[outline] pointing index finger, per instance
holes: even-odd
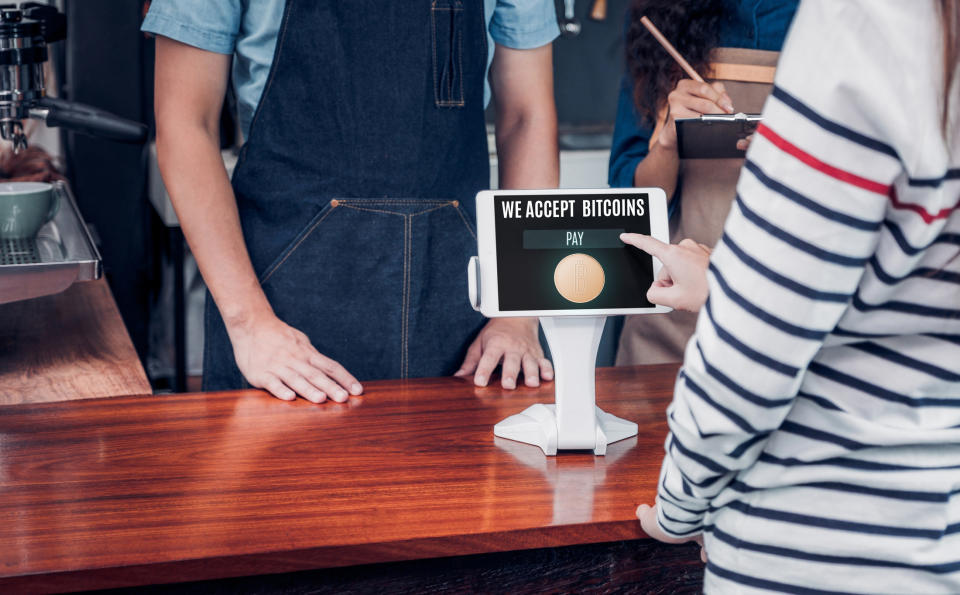
[[[619,238],[625,243],[631,245],[653,256],[664,263],[670,245],[660,241],[648,235],[631,233],[622,233]]]

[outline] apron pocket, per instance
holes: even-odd
[[[428,199],[345,198],[331,200],[329,206],[317,213],[263,275],[262,287],[278,318],[305,333],[320,352],[335,359],[362,380],[416,376],[433,376],[451,374],[460,364],[467,347],[484,320],[467,303],[466,263],[477,248],[470,219],[457,201]]]
[[[286,246],[280,254],[258,277],[261,286],[266,284],[287,262],[334,212],[345,208],[356,211],[402,216],[413,216],[448,207],[453,207],[469,233],[476,240],[475,227],[470,216],[460,205],[458,201],[449,201],[425,199],[351,199],[332,199],[323,206],[297,234],[293,240]]]
[[[476,225],[473,214],[469,213],[458,201],[453,201],[452,205],[455,209],[467,230],[475,241],[477,241],[476,229]]]
[[[431,7],[434,87],[436,107],[464,107],[463,68],[463,7],[462,0],[434,0]]]
[[[319,210],[284,249],[280,254],[258,277],[259,281],[261,285],[265,284],[283,265],[287,260],[303,243],[328,217],[333,212],[336,205],[336,201],[329,201]]]

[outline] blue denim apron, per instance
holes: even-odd
[[[483,100],[487,53],[483,0],[288,0],[268,81],[232,179],[244,235],[255,271],[278,318],[309,335],[315,347],[363,380],[447,375],[455,372],[484,321],[467,303],[466,263],[475,250],[475,193],[490,184]],[[204,364],[204,390],[244,387],[223,322],[211,300],[207,301]]]

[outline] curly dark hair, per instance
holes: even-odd
[[[628,13],[629,22],[625,38],[626,63],[633,82],[633,94],[634,102],[642,118],[649,123],[655,124],[658,113],[666,101],[667,97],[683,74],[682,70],[639,21],[642,16],[647,16],[695,69],[702,74],[708,61],[709,54],[718,45],[720,21],[724,12],[723,0],[634,0]]]

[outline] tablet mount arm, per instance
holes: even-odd
[[[556,455],[558,450],[591,450],[597,455],[605,455],[608,444],[636,435],[639,431],[636,424],[605,412],[595,405],[595,368],[598,349],[607,316],[573,316],[569,317],[541,317],[540,321],[553,357],[555,372],[555,405],[536,404],[498,423],[493,430],[496,436],[536,445],[547,455]]]
[[[604,455],[609,444],[638,434],[638,425],[607,413],[596,406],[595,383],[596,358],[607,316],[544,316],[539,319],[552,354],[555,371],[555,404],[534,404],[522,412],[504,419],[493,428],[495,436],[535,445],[541,448],[546,455],[556,455],[558,450],[591,450],[597,455]],[[473,256],[468,265],[468,286],[470,302],[474,309],[480,310],[480,279],[478,259]]]

